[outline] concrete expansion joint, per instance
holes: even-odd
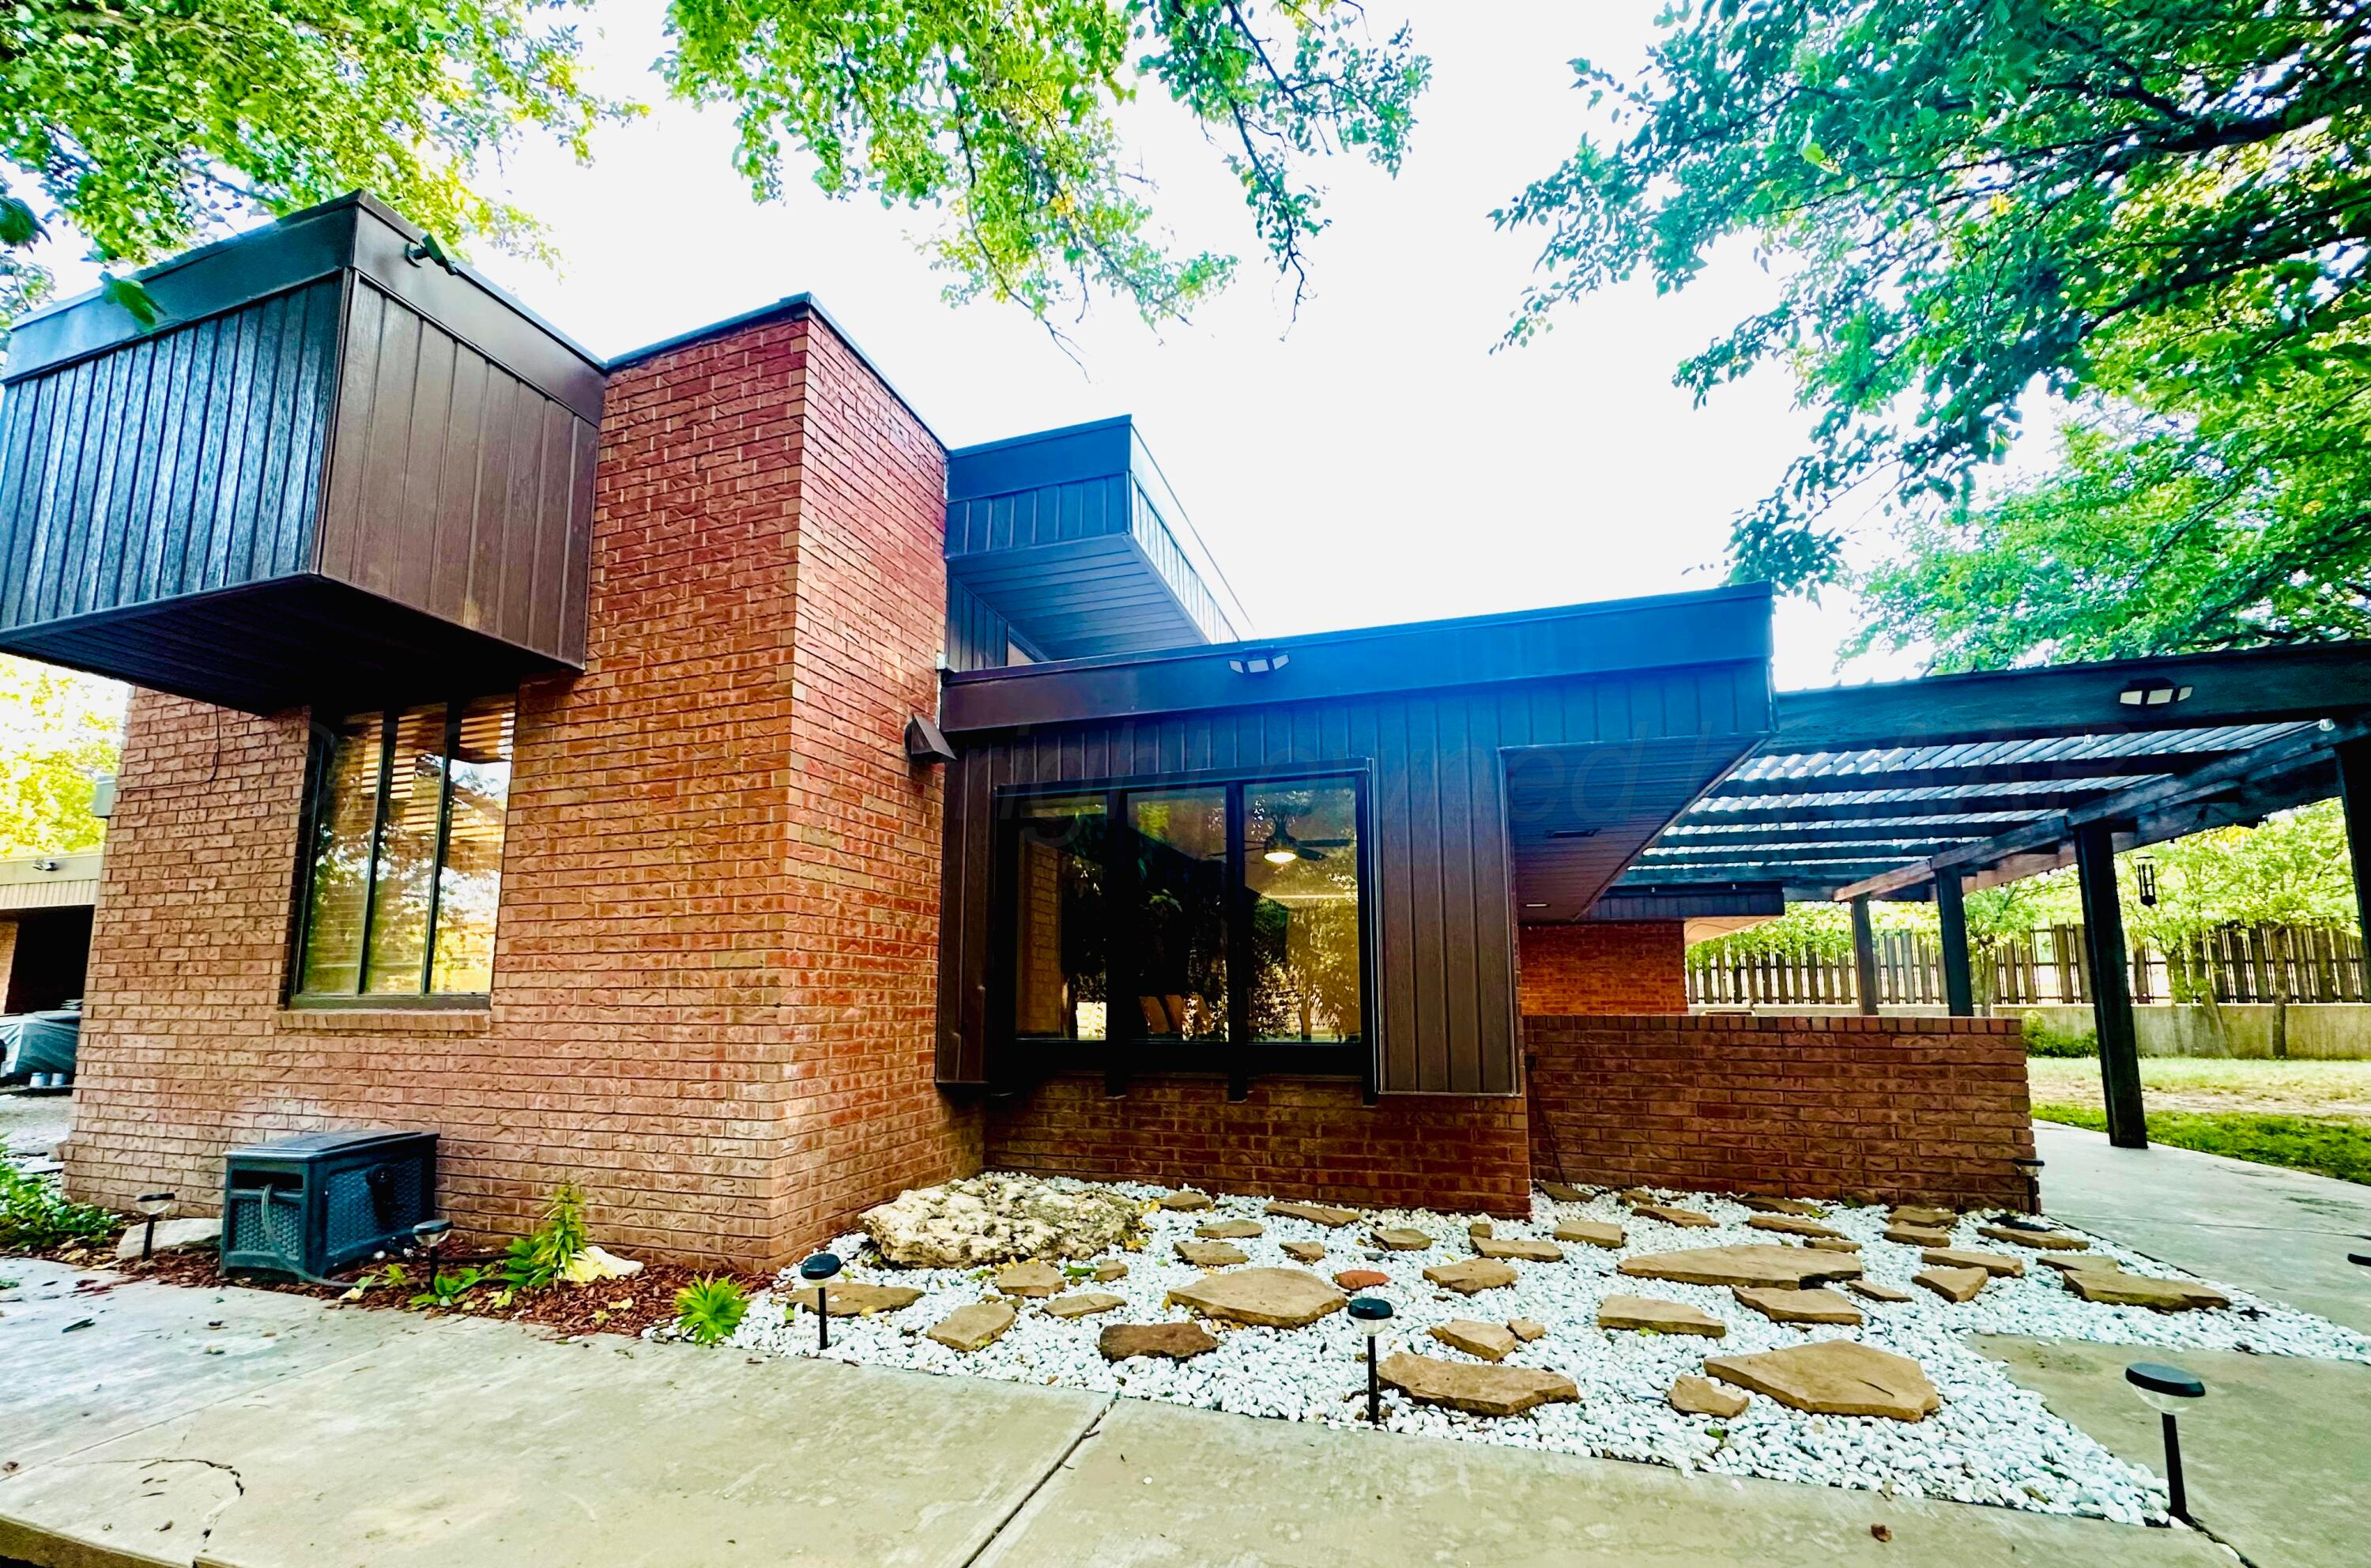
[[[1120,1395],[1105,1394],[1090,1420],[1086,1422],[1061,1453],[1049,1464],[1015,1505],[987,1532],[977,1550],[964,1561],[963,1568],[987,1568],[993,1561],[990,1555],[1008,1536],[1017,1534],[1013,1528],[1031,1515],[1046,1487],[1058,1475],[1075,1467],[1073,1462],[1081,1448],[1099,1433],[1105,1416],[1111,1412]]]

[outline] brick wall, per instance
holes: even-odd
[[[5,999],[9,988],[18,932],[17,921],[13,918],[0,918],[0,999]]]
[[[1133,1078],[1122,1098],[1107,1097],[1102,1077],[1061,1076],[1044,1080],[1015,1102],[989,1112],[986,1153],[989,1167],[1094,1179],[1125,1179],[1380,1206],[1410,1205],[1507,1215],[1528,1213],[1530,1173],[1523,1101],[1510,1098],[1390,1096],[1369,1107],[1355,1082],[1321,1078],[1255,1078],[1246,1101],[1228,1103],[1222,1078],[1185,1076]]]
[[[1567,1016],[1686,1012],[1688,1007],[1684,972],[1685,924],[1681,921],[1636,921],[1522,926],[1519,932],[1519,998],[1523,1015]]]
[[[375,1123],[440,1130],[447,1208],[473,1232],[515,1233],[561,1179],[588,1186],[597,1238],[630,1252],[768,1262],[794,1256],[897,1187],[977,1167],[977,1116],[946,1106],[930,1081],[937,905],[938,778],[903,760],[905,716],[931,709],[944,605],[939,537],[943,453],[822,323],[793,318],[680,347],[612,380],[596,489],[585,674],[522,691],[490,1009],[449,1013],[283,1010],[306,725],[301,713],[260,720],[144,692],[133,699],[96,931],[69,1182],[79,1194],[117,1205],[160,1184],[194,1195],[215,1187],[225,1147],[297,1130]]]
[[[2015,1020],[1641,1016],[1526,1019],[1533,1171],[1543,1179],[1805,1195],[2023,1204],[2026,1183],[2010,1161],[2033,1154],[2023,1041]]]

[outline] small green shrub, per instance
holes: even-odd
[[[2059,1031],[2044,1023],[2038,1014],[2027,1014],[2021,1023],[2028,1055],[2053,1058],[2089,1058],[2099,1055],[2096,1035],[2088,1030]]]
[[[70,1201],[52,1178],[27,1175],[0,1161],[0,1251],[42,1251],[73,1243],[97,1241],[115,1235],[124,1222],[104,1207]]]
[[[588,1245],[583,1191],[573,1183],[562,1182],[547,1202],[544,1221],[529,1235],[511,1241],[498,1272],[511,1292],[539,1290],[550,1286]]]
[[[462,1267],[457,1270],[437,1270],[427,1289],[414,1295],[410,1300],[412,1307],[430,1307],[450,1310],[458,1306],[466,1296],[485,1279],[484,1272],[475,1267]]]
[[[701,1345],[714,1345],[728,1340],[739,1326],[747,1311],[747,1297],[739,1284],[728,1277],[711,1276],[698,1279],[677,1293],[677,1328],[686,1337]]]

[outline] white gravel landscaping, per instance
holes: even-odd
[[[1363,1424],[1365,1406],[1364,1337],[1344,1312],[1292,1331],[1208,1323],[1220,1347],[1186,1361],[1105,1361],[1096,1344],[1105,1325],[1184,1319],[1163,1297],[1203,1274],[1175,1259],[1174,1245],[1217,1219],[1257,1219],[1265,1234],[1235,1241],[1255,1267],[1301,1268],[1327,1279],[1343,1268],[1373,1268],[1392,1277],[1374,1290],[1396,1309],[1382,1349],[1471,1361],[1425,1331],[1452,1319],[1535,1319],[1548,1332],[1508,1355],[1505,1364],[1561,1372],[1579,1386],[1579,1399],[1499,1419],[1412,1404],[1386,1387],[1383,1417],[1391,1430],[1789,1480],[2142,1523],[2166,1518],[2162,1482],[2109,1454],[1963,1342],[1987,1332],[2371,1362],[2371,1338],[2223,1286],[2230,1309],[2174,1314],[2081,1301],[2037,1252],[1979,1237],[1974,1216],[1960,1220],[1953,1245],[2019,1256],[2025,1277],[1993,1279],[1974,1300],[1957,1306],[1910,1282],[1922,1264],[1917,1248],[1883,1241],[1884,1209],[1831,1205],[1822,1221],[1860,1242],[1865,1277],[1912,1291],[1906,1304],[1854,1300],[1867,1318],[1861,1328],[1783,1326],[1740,1304],[1729,1289],[1617,1275],[1615,1264],[1631,1254],[1787,1239],[1745,1226],[1752,1211],[1718,1195],[1670,1192],[1660,1198],[1711,1216],[1718,1228],[1680,1228],[1636,1215],[1609,1192],[1572,1204],[1535,1195],[1532,1221],[1494,1220],[1497,1236],[1545,1239],[1565,1219],[1611,1220],[1628,1229],[1621,1251],[1565,1242],[1563,1262],[1516,1262],[1517,1284],[1463,1297],[1425,1282],[1424,1267],[1472,1258],[1467,1215],[1371,1209],[1359,1224],[1339,1229],[1263,1213],[1267,1199],[1221,1195],[1204,1212],[1150,1211],[1142,1250],[1123,1252],[1126,1278],[1070,1286],[1120,1296],[1125,1306],[1066,1321],[1018,1298],[1019,1320],[988,1348],[961,1354],[923,1336],[958,1306],[1000,1298],[989,1281],[996,1271],[890,1267],[860,1232],[833,1244],[848,1264],[843,1280],[909,1286],[925,1293],[912,1307],[866,1319],[833,1319],[828,1356],[846,1362],[1066,1386],[1280,1419]],[[1769,1350],[1830,1338],[1852,1338],[1914,1358],[1944,1399],[1940,1411],[1920,1422],[1802,1414],[1758,1394],[1735,1419],[1680,1415],[1664,1400],[1676,1377],[1699,1372],[1706,1356]],[[1723,1340],[1600,1331],[1594,1317],[1607,1294],[1640,1295],[1694,1304],[1729,1325]],[[732,1343],[746,1351],[815,1355],[813,1312],[784,1313],[795,1271],[757,1299]],[[1428,1251],[1378,1251],[1365,1239],[1376,1226],[1405,1226],[1438,1238]],[[2091,1244],[2134,1274],[2189,1277],[2095,1236]],[[1291,1240],[1324,1243],[1325,1259],[1305,1265],[1280,1251]],[[1149,1205],[1168,1189],[1108,1183]]]

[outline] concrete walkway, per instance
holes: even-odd
[[[2113,1568],[2228,1563],[2204,1536],[1773,1482],[1691,1478],[1660,1468],[1241,1418],[1059,1389],[641,1343],[606,1336],[557,1343],[511,1325],[330,1308],[306,1297],[132,1284],[95,1296],[75,1288],[96,1276],[11,1260],[20,1288],[0,1294],[0,1556],[55,1568],[134,1563],[262,1568],[757,1564],[1035,1568],[1151,1565],[1308,1568],[1345,1562],[1495,1565],[1747,1562],[1761,1568],[1885,1562],[1980,1568],[2065,1562]]]

